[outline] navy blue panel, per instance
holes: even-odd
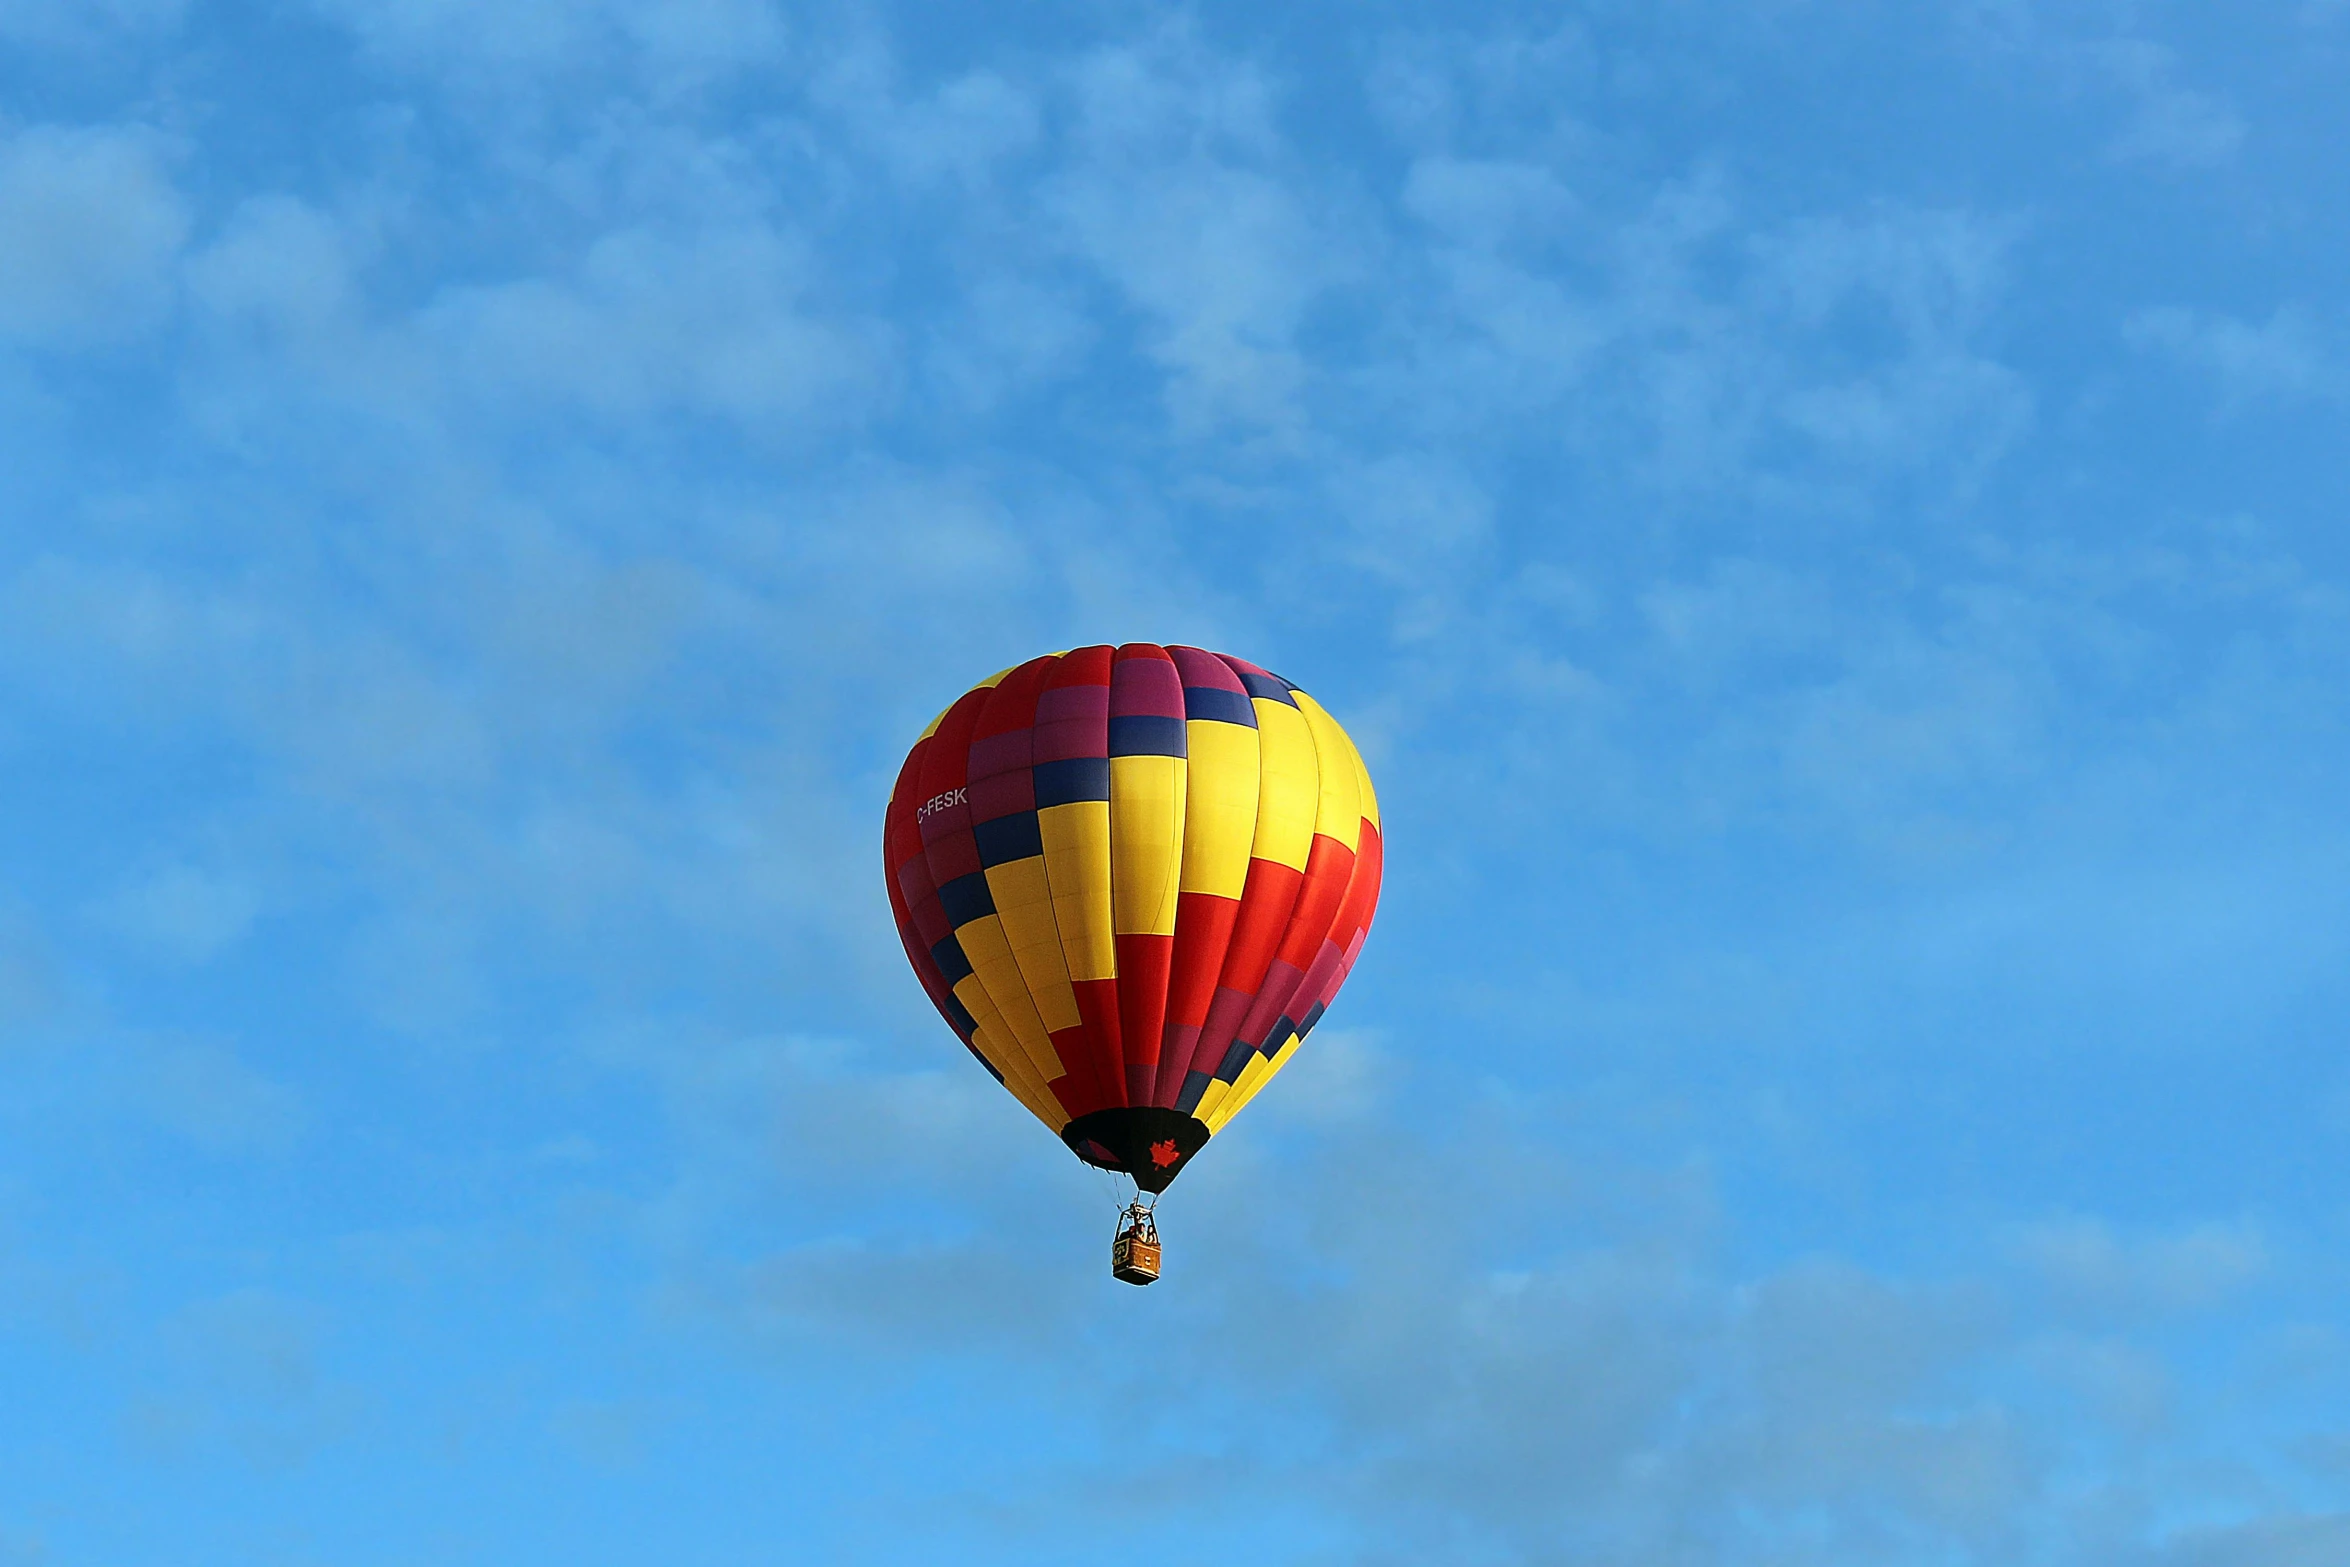
[[[1256,722],[1252,701],[1243,693],[1212,687],[1185,687],[1186,719],[1219,721],[1255,728]]]
[[[1297,1033],[1301,1039],[1309,1034],[1325,1013],[1326,1007],[1318,1001],[1298,1024]]]
[[[1297,1031],[1295,1023],[1284,1014],[1275,1023],[1258,1052],[1269,1058],[1277,1055]]]
[[[1108,721],[1109,751],[1111,756],[1155,755],[1181,757],[1187,754],[1184,720],[1156,715],[1112,716]]]
[[[930,953],[940,971],[943,982],[951,989],[963,979],[973,974],[974,970],[958,941],[951,935],[931,946]]]
[[[1004,1074],[999,1070],[973,1045],[966,1041],[967,1049],[997,1083],[1004,1084]]]
[[[1297,705],[1288,684],[1277,677],[1265,676],[1243,673],[1239,677],[1251,696],[1279,701],[1293,707]]]
[[[1038,819],[1035,811],[1027,811],[976,824],[973,830],[982,866],[991,867],[1041,855],[1043,850]]]
[[[1215,1079],[1209,1074],[1194,1070],[1187,1072],[1179,1095],[1177,1108],[1186,1114],[1194,1113],[1207,1088]]]
[[[1085,801],[1108,801],[1110,797],[1110,771],[1107,757],[1067,759],[1036,764],[1032,773],[1036,803],[1039,809]]]
[[[945,1009],[952,1024],[967,1043],[975,1033],[979,1023],[958,998],[950,993],[945,996]]]
[[[957,927],[996,912],[984,872],[975,872],[950,880],[938,890],[942,907],[951,925]]]
[[[1248,1061],[1255,1052],[1247,1043],[1236,1039],[1229,1045],[1223,1061],[1215,1075],[1216,1079],[1228,1083],[1235,1082]]]

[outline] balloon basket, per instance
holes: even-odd
[[[1113,1242],[1111,1256],[1113,1277],[1123,1282],[1140,1286],[1149,1284],[1159,1279],[1161,1267],[1161,1245],[1151,1211],[1138,1202],[1130,1206],[1122,1215],[1121,1226]]]

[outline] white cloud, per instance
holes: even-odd
[[[161,321],[172,304],[174,262],[190,227],[186,204],[171,180],[163,138],[143,127],[127,125],[77,127],[38,125],[0,134],[0,274],[0,336],[36,346],[63,348],[119,341],[142,333]]]
[[[2341,397],[2345,384],[2336,349],[2316,317],[2306,309],[2280,305],[2264,323],[2176,306],[2155,308],[2134,314],[2124,325],[2124,338],[2140,351],[2161,355],[2207,375],[2217,384],[2223,410],[2234,411],[2261,400],[2285,401]]]
[[[672,412],[718,416],[757,436],[785,439],[834,424],[885,395],[892,366],[885,333],[875,325],[811,306],[804,299],[815,271],[804,244],[769,228],[731,228],[680,236],[626,228],[596,238],[568,274],[449,289],[423,311],[418,325],[484,412],[517,406],[575,408],[603,421],[629,421]]]
[[[741,72],[774,65],[787,52],[789,29],[780,10],[766,0],[655,0],[633,5],[609,0],[519,0],[486,12],[452,0],[394,0],[390,3],[314,0],[319,13],[351,30],[377,58],[399,70],[484,89],[613,69],[668,90],[699,88]]]
[[[240,203],[211,242],[188,259],[188,288],[195,303],[226,322],[249,322],[285,335],[313,333],[349,314],[359,302],[350,241],[344,226],[296,198],[263,194]]]
[[[1400,199],[1405,210],[1452,242],[1472,249],[1489,250],[1517,244],[1536,246],[1561,235],[1573,221],[1584,216],[1583,206],[1550,167],[1529,163],[1430,156],[1412,162]]]
[[[2099,1422],[2143,1441],[2160,1437],[2175,1418],[2179,1381],[2161,1356],[2118,1337],[2061,1333],[2049,1335],[2025,1354],[2037,1374],[2081,1397]]]
[[[2019,1254],[2066,1306],[2100,1313],[2199,1312],[2223,1307],[2260,1283],[2270,1266],[2269,1249],[2260,1232],[2244,1225],[2206,1224],[2168,1233],[2128,1236],[2095,1219],[2045,1222],[2022,1231],[2014,1240]]]
[[[680,1130],[674,1185],[643,1200],[597,1192],[672,1269],[669,1303],[779,1352],[904,1359],[909,1341],[1011,1381],[1056,1423],[1125,1418],[1137,1363],[1103,1319],[1094,1193],[922,1011],[874,898],[873,819],[904,739],[974,674],[1075,636],[1184,633],[1254,654],[1338,646],[1423,828],[1410,873],[1496,901],[1605,867],[1627,823],[1678,853],[1741,831],[1809,856],[1781,811],[1868,847],[1956,816],[1982,840],[2043,809],[2133,800],[2078,783],[2080,756],[2155,773],[2280,692],[2265,659],[2329,713],[2340,594],[2288,553],[2232,542],[2051,557],[1967,496],[2039,417],[2001,328],[2036,236],[1990,213],[1769,187],[1750,163],[1610,144],[1563,112],[1642,64],[1582,40],[1432,39],[1382,54],[1377,95],[1407,154],[1347,160],[1281,74],[1169,32],[1074,57],[1012,51],[914,83],[876,54],[793,60],[761,7],[340,8],[375,50],[366,80],[426,129],[302,190],[240,190],[222,153],[218,226],[157,228],[128,294],[166,310],[178,254],[193,328],[128,462],[79,455],[72,517],[3,588],[10,719],[83,725],[137,760],[184,736],[229,759],[201,843],[162,819],[98,919],[178,963],[243,952],[262,908],[294,907],[357,998],[349,1022],[478,1039],[510,1027],[573,1073],[585,1053],[652,1083]],[[2248,1307],[2279,1269],[2261,1232],[2061,1224],[1917,1269],[1768,1255],[1704,1173],[1596,1158],[1542,1105],[1447,1106],[1364,1038],[1331,1030],[1178,1192],[1171,1287],[1138,1302],[1175,1391],[1167,1467],[1217,1475],[1230,1514],[1302,1507],[1370,1559],[1755,1563],[2269,1558],[2335,1543],[2324,1518],[2173,1538],[2065,1510],[2091,1484],[2136,1506],[2218,1493],[2105,1455],[2179,1441],[2203,1371],[2155,1328]],[[171,1036],[138,1056],[134,1116],[221,1154],[296,1148],[317,1110],[247,1050]],[[2132,339],[2268,394],[2308,394],[2295,330],[2183,311],[2141,318]],[[1493,1002],[1411,1049],[1522,1063],[1591,1043]],[[71,965],[0,921],[0,1026],[49,1025]],[[564,1181],[661,1184],[602,1128],[529,1143]],[[787,1035],[735,1038],[710,1013],[782,1028],[831,1007],[918,1046],[867,1055]],[[642,1432],[636,1405],[585,1397],[552,1418],[564,1438],[611,1457]],[[2255,627],[2230,646],[2243,687],[2205,676],[2171,625],[2217,608]],[[2098,918],[2147,951],[2213,915],[2121,914],[2142,884],[2102,875]],[[1654,970],[1726,1011],[1771,989],[1711,952]],[[773,73],[724,130],[663,95],[733,79],[744,61]],[[316,1345],[241,1351],[251,1385],[295,1405]],[[1921,944],[1950,965],[1979,909],[1937,886]],[[691,999],[582,1048],[569,1031],[645,995]],[[1869,907],[1844,966],[1906,956]],[[54,274],[42,332],[81,320],[83,278]],[[1084,1486],[1041,1463],[1026,1499],[1051,1518]],[[156,1408],[157,1429],[208,1440],[216,1416]],[[2324,968],[2339,921],[2309,918],[2300,961]],[[2191,117],[2144,155],[2202,156]],[[512,119],[441,118],[443,90]],[[423,172],[404,161],[441,136],[462,150]],[[2219,952],[2276,945],[2249,920]],[[97,200],[77,176],[41,199]]]
[[[1340,1531],[1352,1559],[1770,1564],[1892,1560],[2122,1559],[2228,1561],[2215,1542],[2304,1538],[2288,1515],[2242,1534],[2179,1535],[2165,1527],[2187,1507],[2235,1506],[2232,1480],[2186,1463],[2199,1438],[2173,1411],[2216,1390],[2215,1372],[2140,1317],[2106,1320],[2097,1336],[2051,1331],[2038,1302],[2051,1277],[2163,1311],[2207,1308],[2260,1270],[2249,1233],[2212,1226],[2121,1242],[2094,1220],[2032,1229],[2009,1260],[1975,1254],[1908,1277],[1825,1256],[1737,1266],[1743,1223],[1718,1212],[1708,1177],[1573,1154],[1539,1132],[1545,1109],[1495,1098],[1461,1116],[1430,1113],[1427,1085],[1390,1062],[1366,1079],[1350,1063],[1289,1106],[1286,1077],[1222,1137],[1162,1208],[1171,1282],[1147,1303],[1108,1298],[1078,1172],[976,1069],[889,1072],[856,1050],[772,1041],[731,1051],[649,1049],[633,1058],[688,1093],[672,1101],[697,1157],[658,1203],[673,1241],[687,1210],[711,1211],[775,1183],[822,1192],[838,1224],[742,1265],[679,1247],[667,1304],[787,1363],[806,1354],[977,1367],[1046,1401],[1060,1426],[1116,1425],[1126,1454],[1159,1470],[1189,1461],[1195,1431],[1234,1472],[1228,1505],[1302,1507]],[[997,1498],[1035,1517],[1065,1517],[1092,1481],[1081,1464],[1035,1466]],[[1105,1310],[1148,1307],[1147,1354],[1089,1324]],[[1131,1420],[1139,1378],[1153,1415]]]
[[[234,874],[208,871],[186,864],[172,864],[111,894],[97,906],[98,918],[165,960],[180,965],[202,964],[234,944],[247,932],[259,911],[259,896],[247,880]]]
[[[2207,92],[2178,85],[2175,76],[2178,54],[2168,47],[2144,38],[2129,38],[2088,47],[2088,55],[2131,99],[2130,119],[2108,145],[2109,155],[2118,159],[2152,161],[2190,168],[2212,167],[2232,159],[2247,134],[2243,120],[2226,100]]]
[[[874,41],[864,40],[827,60],[811,82],[811,96],[854,132],[859,141],[912,190],[923,190],[947,179],[979,184],[995,174],[1007,160],[1034,148],[1042,136],[1041,111],[1036,93],[991,70],[974,70],[942,83],[933,92],[913,97],[902,96],[891,56]]]
[[[1075,252],[1092,262],[1144,317],[1144,351],[1168,373],[1167,404],[1179,432],[1200,437],[1229,430],[1294,437],[1310,368],[1296,341],[1307,308],[1321,293],[1360,271],[1367,237],[1347,216],[1343,204],[1306,199],[1272,119],[1273,88],[1255,73],[1199,54],[1177,38],[1151,48],[1107,50],[1089,56],[1070,74],[1078,121],[1072,158],[1046,182],[1044,203]]]
[[[2209,1525],[2179,1529],[2151,1559],[2162,1567],[2333,1567],[2350,1555],[2350,1514],[2285,1512],[2279,1515],[2224,1525]]]
[[[133,1076],[132,1101],[156,1123],[207,1152],[221,1154],[282,1152],[302,1133],[307,1121],[306,1107],[297,1091],[254,1068],[226,1046],[211,1043],[142,1039],[129,1042],[123,1068]]]
[[[188,0],[14,0],[0,9],[0,38],[87,54],[118,45],[123,39],[172,31],[180,24],[188,9]]]
[[[1967,210],[1898,209],[1768,219],[1744,210],[1733,186],[1715,170],[1640,187],[1636,206],[1580,152],[1545,164],[1420,158],[1406,176],[1401,205],[1434,240],[1424,251],[1398,251],[1389,297],[1414,302],[1394,324],[1408,334],[1409,360],[1373,371],[1380,408],[1446,445],[1566,443],[1602,482],[1631,482],[1674,498],[1746,497],[1755,502],[1851,512],[1920,475],[1953,469],[1970,482],[2006,454],[2033,417],[2028,385],[1995,355],[1988,330],[2007,285],[2013,225]],[[1604,207],[1579,194],[1568,173],[1611,193]]]
[[[56,955],[47,934],[22,910],[0,902],[0,1054],[31,1037],[37,1025],[51,1017],[64,1002],[63,977],[58,971]]]

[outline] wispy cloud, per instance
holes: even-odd
[[[2342,365],[2335,338],[2308,310],[2282,305],[2263,322],[2169,306],[2142,311],[2124,323],[2127,341],[2145,353],[2167,357],[2210,378],[2216,385],[2223,411],[2234,413],[2256,404],[2339,399],[2345,386]]]
[[[39,125],[0,132],[0,230],[11,237],[0,253],[0,338],[35,347],[65,348],[130,339],[158,324],[172,306],[177,256],[190,228],[187,205],[172,181],[164,138],[141,126],[122,124],[86,127]]]

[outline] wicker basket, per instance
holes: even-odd
[[[1135,1285],[1147,1285],[1159,1279],[1161,1264],[1161,1247],[1155,1239],[1147,1239],[1135,1230],[1130,1229],[1120,1233],[1112,1244],[1112,1272],[1115,1279]]]

